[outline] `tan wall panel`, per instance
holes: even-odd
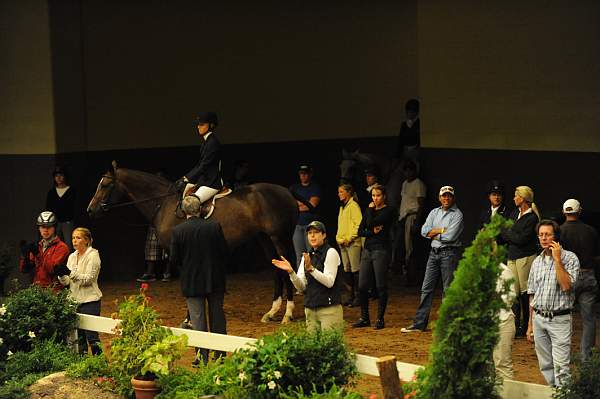
[[[363,2],[312,2],[250,2],[228,1],[218,3],[180,1],[176,3],[148,2],[141,8],[134,2],[86,2],[83,11],[89,149],[145,148],[197,144],[197,138],[191,124],[194,114],[201,110],[216,110],[221,120],[220,138],[225,143],[264,142],[327,138],[395,135],[402,119],[404,101],[416,93],[416,2],[368,4]]]
[[[0,154],[52,154],[56,151],[54,128],[52,86],[47,2],[42,0],[29,0],[17,1],[1,0],[0,6]]]
[[[522,2],[429,1],[418,3],[419,87],[423,100],[422,142],[428,147],[582,151],[600,151],[600,79],[600,52],[598,46],[600,35],[600,2],[574,2],[544,1]]]

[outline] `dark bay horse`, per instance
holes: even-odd
[[[220,223],[229,248],[233,249],[257,236],[268,260],[281,255],[288,257],[293,253],[292,238],[298,215],[297,202],[285,187],[267,183],[256,183],[240,189],[217,201],[212,217]],[[173,227],[185,220],[175,215],[180,194],[173,189],[173,183],[164,178],[150,173],[117,167],[113,160],[112,169],[101,178],[94,196],[91,200],[87,209],[88,213],[91,217],[97,217],[113,207],[132,203],[156,229],[161,248],[170,248],[171,234]],[[279,309],[284,284],[288,289],[288,304],[283,322],[286,323],[292,318],[293,300],[291,293],[291,284],[287,274],[276,273],[275,290],[272,309],[263,317],[264,321],[270,320]],[[115,205],[114,197],[122,193],[132,201]]]

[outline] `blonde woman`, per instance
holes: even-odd
[[[362,213],[359,206],[354,197],[356,196],[352,185],[345,183],[341,183],[338,188],[338,196],[341,202],[338,217],[338,227],[336,237],[336,241],[340,248],[341,256],[346,282],[351,288],[351,297],[343,304],[350,307],[355,307],[360,305],[359,292],[359,277],[361,250],[361,240],[358,235],[358,231],[362,218]]]
[[[78,313],[100,316],[100,301],[102,294],[98,286],[97,281],[100,270],[101,264],[100,256],[98,251],[92,247],[92,238],[90,230],[86,228],[79,227],[74,230],[72,234],[72,242],[75,250],[69,257],[66,265],[61,265],[56,268],[55,272],[59,277],[59,281],[70,289],[70,295],[79,305],[77,309]],[[93,356],[102,353],[98,332],[86,330],[78,330],[80,348],[80,352],[87,353],[87,346],[89,343]]]
[[[515,190],[514,201],[516,208],[509,217],[515,222],[511,228],[502,232],[501,236],[508,245],[508,260],[507,264],[515,277],[515,288],[519,298],[513,307],[518,337],[524,337],[527,329],[529,316],[529,307],[527,291],[527,283],[532,262],[536,258],[538,250],[538,240],[536,230],[536,226],[540,219],[539,212],[534,202],[534,192],[529,186],[518,186]]]

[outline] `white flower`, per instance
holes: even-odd
[[[6,304],[2,304],[2,306],[0,308],[0,316],[2,316],[6,313],[7,309],[5,305]]]
[[[216,385],[220,385],[221,383],[220,378],[221,377],[217,376],[215,378],[215,383]]]
[[[3,344],[3,340],[0,336],[0,345]]]
[[[29,331],[28,334],[29,337],[33,339],[34,338],[36,337],[35,333],[33,331]]]
[[[274,374],[275,378],[277,379],[281,378],[282,375],[280,371],[275,371]]]
[[[241,371],[238,376],[240,381],[242,382],[247,379],[247,378],[244,371]]]
[[[9,350],[7,353],[7,357],[9,357],[13,355],[13,352]]]
[[[277,385],[274,381],[270,381],[267,385],[270,390],[274,390],[275,389]]]

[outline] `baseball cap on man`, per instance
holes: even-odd
[[[454,196],[454,188],[451,186],[445,186],[441,187],[439,192],[439,196],[441,196],[446,193],[448,193]]]
[[[324,224],[322,222],[318,221],[314,221],[309,224],[308,225],[306,229],[308,231],[311,229],[315,229],[323,233],[326,233],[326,229]]]
[[[298,171],[303,172],[309,173],[313,170],[312,169],[309,164],[301,164],[299,167]]]
[[[564,202],[563,207],[563,213],[568,214],[572,214],[579,213],[581,210],[581,206],[579,201],[575,199],[569,199]]]

